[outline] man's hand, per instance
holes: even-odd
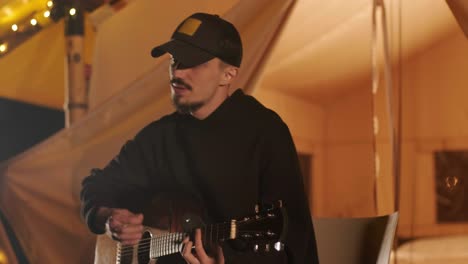
[[[221,247],[217,246],[217,254],[216,259],[208,256],[203,246],[201,238],[201,230],[196,228],[195,235],[195,253],[196,254],[192,253],[193,242],[189,240],[189,237],[186,237],[183,241],[184,246],[182,252],[181,252],[183,257],[187,262],[189,264],[224,264],[224,256]]]
[[[131,212],[126,209],[110,208],[100,208],[98,212],[97,211],[98,218],[105,218],[105,226],[106,234],[110,236],[113,239],[119,241],[124,245],[134,245],[138,243],[142,236],[143,228],[143,214],[135,214]]]

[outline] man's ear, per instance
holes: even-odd
[[[222,79],[220,85],[230,85],[237,76],[239,68],[232,66],[227,66],[224,70]]]

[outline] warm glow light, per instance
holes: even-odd
[[[12,30],[16,32],[18,30],[18,26],[15,24],[13,24],[11,28],[12,28]]]
[[[37,20],[33,18],[33,19],[30,20],[31,25],[35,26],[36,24],[37,26]]]
[[[8,6],[4,6],[3,8],[3,12],[8,16],[12,15],[13,14],[13,10]]]
[[[374,135],[378,135],[379,133],[379,120],[377,116],[374,116],[373,121]]]
[[[1,44],[0,45],[0,53],[2,53],[6,52],[8,47],[7,43],[3,43]]]
[[[69,11],[69,13],[72,17],[73,16],[76,14],[76,9],[75,8],[71,8]]]
[[[375,153],[375,176],[376,178],[380,178],[380,157],[378,153]]]
[[[50,15],[50,10],[49,12],[48,10],[44,12],[43,16],[46,18],[48,18]]]
[[[48,1],[47,4],[47,5],[50,9],[53,5],[53,1]]]
[[[0,263],[9,263],[8,260],[6,253],[2,250],[0,248]]]

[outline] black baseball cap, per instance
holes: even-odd
[[[195,13],[183,21],[176,29],[172,35],[171,40],[161,45],[154,47],[151,52],[152,57],[159,57],[165,53],[169,53],[182,64],[186,67],[192,67],[208,61],[216,57],[233,66],[240,67],[242,56],[242,45],[240,35],[234,26],[229,22],[221,18],[217,15],[202,13]]]

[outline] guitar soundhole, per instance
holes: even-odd
[[[150,245],[151,233],[149,232],[144,232],[142,238],[139,243],[138,246],[138,263],[147,264],[145,263],[150,263],[150,254],[149,249],[150,251]]]

